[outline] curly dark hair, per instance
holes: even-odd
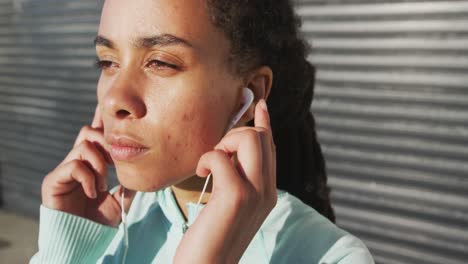
[[[315,121],[310,109],[314,91],[315,75],[315,69],[306,59],[310,49],[307,43],[300,37],[298,32],[302,21],[295,15],[292,4],[289,0],[207,0],[207,8],[213,24],[225,34],[231,43],[231,50],[229,58],[229,64],[234,72],[241,75],[257,67],[264,65],[268,66],[272,69],[274,76],[271,92],[267,102],[270,111],[273,134],[277,152],[277,188],[287,191],[315,209],[334,223],[335,217],[330,200],[330,189],[327,185],[327,177],[324,158],[316,136]]]

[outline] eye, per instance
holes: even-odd
[[[95,62],[95,67],[102,70],[107,69],[111,67],[115,67],[116,65],[115,63],[109,60],[100,60],[98,57]]]
[[[159,60],[152,60],[148,62],[147,66],[153,68],[155,68],[159,70],[170,69],[178,70],[179,68],[179,66]]]

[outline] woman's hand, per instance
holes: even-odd
[[[51,172],[44,179],[42,185],[42,202],[43,206],[53,209],[69,213],[92,220],[105,225],[113,226],[117,226],[121,220],[120,197],[121,191],[117,191],[113,196],[108,192],[107,181],[107,166],[113,163],[111,158],[106,149],[106,144],[103,134],[103,126],[100,113],[98,106],[91,126],[86,126],[82,128],[74,144],[73,148],[62,162]],[[134,192],[126,192],[125,205],[126,211],[131,202]]]
[[[197,175],[206,177],[211,171],[213,176],[213,187],[209,202],[194,223],[188,230],[178,248],[174,261],[178,263],[238,263],[245,250],[265,219],[276,204],[277,197],[276,190],[276,156],[268,112],[265,101],[262,99],[255,107],[255,127],[244,127],[231,130],[212,151],[207,153],[202,156],[197,167]]]

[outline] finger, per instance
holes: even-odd
[[[99,106],[97,104],[95,112],[91,126],[94,128],[103,128],[103,124],[101,112]]]
[[[90,126],[83,126],[80,130],[80,131],[75,141],[74,146],[78,146],[81,142],[85,140],[98,142],[100,144],[104,146],[107,144],[104,138],[103,132],[97,129]]]
[[[246,131],[252,130],[257,132],[261,140],[263,144],[262,145],[263,153],[266,154],[272,154],[273,151],[274,153],[274,145],[270,144],[271,140],[271,136],[272,136],[270,132],[264,128],[258,127],[241,127],[232,130],[227,133],[224,137],[224,138],[242,136],[242,134]],[[228,149],[224,149],[226,152],[231,153]],[[214,148],[219,147],[220,143],[218,143],[218,145]],[[270,147],[267,146],[270,145]]]
[[[267,131],[265,128],[258,127],[242,126],[244,127],[240,127],[234,128],[228,131],[225,136],[231,134],[241,132],[248,130],[254,130],[258,132]]]
[[[244,131],[249,130],[254,130],[260,133],[265,134],[269,137],[268,143],[269,141],[271,144],[271,149],[275,149],[276,147],[274,143],[274,142],[272,133],[273,132],[261,127],[254,127],[244,126],[246,127],[241,127],[233,129],[227,132],[225,136],[228,135]]]
[[[80,183],[85,193],[89,198],[93,199],[97,197],[97,193],[95,183],[95,176],[93,172],[83,161],[79,160],[74,160],[56,168],[53,174],[55,179],[50,180],[59,184],[69,184],[73,182],[77,182]]]
[[[116,199],[116,200],[121,207],[121,200],[122,192],[124,192],[124,209],[126,213],[129,211],[131,204],[136,193],[136,191],[125,188],[122,186],[120,186],[118,190],[113,194],[114,199]]]
[[[220,188],[226,188],[230,190],[235,190],[235,187],[243,185],[243,180],[242,176],[238,173],[232,161],[228,154],[221,150],[215,150],[206,153],[201,157],[197,165],[196,174],[200,176],[205,177],[211,172],[213,176],[213,191],[219,187],[216,186],[220,186]]]
[[[254,131],[258,134],[260,140],[261,146],[261,155],[262,159],[261,170],[260,174],[262,174],[261,178],[263,178],[265,187],[263,190],[266,191],[276,187],[275,173],[276,169],[276,157],[275,148],[274,144],[271,144],[271,135],[266,129],[262,128],[244,127],[246,128],[240,128],[236,131],[227,134],[219,144],[214,149],[222,149],[228,153],[236,152],[232,149],[236,147],[232,143],[230,148],[227,144],[222,146],[221,142],[226,142],[231,141],[236,137],[242,137],[242,134],[249,130]],[[239,141],[243,141],[240,138]]]
[[[270,144],[270,147],[268,148],[269,143],[272,141],[271,138],[272,137],[271,133],[267,130],[263,128],[257,127],[240,127],[228,132],[224,137],[224,138],[241,136],[246,131],[252,130],[257,132],[260,137],[261,141],[262,139],[262,143],[264,142],[267,144],[262,144],[262,150],[263,148],[265,154],[271,154],[275,153],[276,149],[276,147],[274,144]],[[215,149],[220,146],[221,141],[216,147],[215,145]],[[224,149],[226,152],[231,153],[228,149]]]
[[[234,128],[228,131],[226,134],[234,133],[240,131],[242,131],[250,129],[254,129],[259,132],[263,131],[267,131],[270,135],[271,139],[270,140],[272,147],[274,147],[274,142],[270,119],[268,111],[266,107],[266,104],[266,103],[262,98],[256,106],[255,117],[256,124],[255,122],[255,127],[244,126],[242,127]],[[265,104],[263,107],[261,104]]]
[[[266,186],[267,186],[266,190],[276,190],[276,146],[273,139],[273,135],[272,131],[267,129],[263,127],[239,127],[231,130],[227,133],[225,137],[245,131],[250,130],[254,130],[258,132],[261,136],[262,142],[262,151],[264,159],[263,166],[263,175],[265,175]],[[269,121],[268,111],[267,113],[268,125],[271,128]],[[256,114],[260,113],[257,110]],[[255,118],[259,120],[261,118]]]
[[[96,145],[88,141],[83,141],[80,145],[75,148],[68,154],[63,163],[69,162],[73,160],[81,160],[85,162],[89,163],[90,167],[94,170],[97,177],[96,179],[99,192],[100,191],[107,191],[107,171],[106,160],[96,146]]]
[[[264,149],[262,145],[260,133],[253,129],[252,129],[226,135],[215,147],[215,149],[222,150],[227,153],[237,153],[238,165],[241,168],[249,182],[254,186],[257,191],[263,192],[264,188],[263,170],[264,166],[264,162],[268,162],[265,158]]]
[[[270,119],[266,103],[264,99],[260,99],[255,108],[255,117],[254,119],[255,127],[261,127],[271,131]]]
[[[270,184],[270,190],[276,191],[276,146],[274,142],[273,133],[271,126],[271,121],[266,102],[263,98],[257,105],[260,109],[256,108],[255,115],[255,127],[261,127],[265,128],[268,132],[267,139],[262,141],[263,143],[265,153],[266,151],[266,156],[268,156],[268,162],[264,162],[265,166],[264,167],[264,171],[267,175],[266,176]],[[266,145],[269,144],[269,147]]]
[[[106,159],[107,163],[112,164],[114,164],[110,154],[107,150],[107,143],[104,138],[103,132],[94,128],[90,126],[83,126],[80,131],[78,136],[75,141],[74,146],[75,147],[82,143],[82,142],[86,140],[95,143],[96,146],[97,144],[98,149]]]

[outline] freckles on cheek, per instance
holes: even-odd
[[[184,122],[190,122],[194,119],[192,115],[193,114],[188,113],[184,113],[182,119]]]
[[[173,146],[173,150],[172,152],[171,159],[176,162],[180,160],[180,156],[189,151],[189,145],[188,141],[181,142],[175,138],[174,138],[172,134],[167,134],[166,138],[167,142],[168,145]],[[183,140],[185,138],[183,134],[182,137]]]
[[[200,155],[212,149],[219,139],[217,138],[219,133],[217,131],[219,130],[216,125],[216,120],[214,111],[201,111],[197,109],[199,111],[193,110],[188,110],[181,116],[180,123],[180,128],[184,135],[180,138],[181,142],[175,142],[176,148],[185,153],[192,153],[192,155]]]

